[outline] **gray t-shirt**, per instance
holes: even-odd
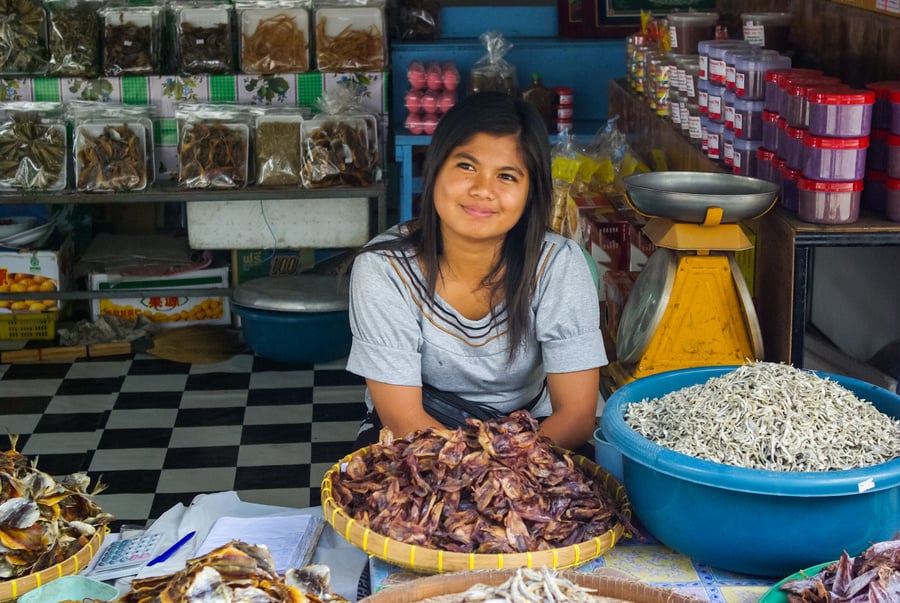
[[[350,321],[353,339],[346,370],[367,378],[396,385],[421,386],[423,382],[466,399],[491,406],[506,414],[524,406],[540,392],[546,373],[572,372],[603,366],[608,362],[599,326],[598,293],[583,250],[573,241],[553,233],[546,233],[538,269],[536,290],[532,304],[532,329],[512,364],[508,363],[508,344],[505,309],[476,321],[464,317],[438,296],[433,300],[428,299],[426,280],[415,258],[400,252],[379,251],[361,254],[355,259],[350,279]],[[531,412],[534,417],[546,417],[552,413],[547,390]],[[373,239],[377,242],[396,235],[396,229]],[[372,410],[372,400],[367,390],[365,403]]]

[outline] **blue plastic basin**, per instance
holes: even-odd
[[[241,306],[234,304],[232,309],[240,317],[243,337],[256,355],[284,363],[308,363],[325,362],[343,357],[350,353],[351,335],[347,310],[328,312],[287,312],[263,310]]]
[[[781,576],[839,557],[844,550],[854,557],[874,542],[890,539],[900,528],[900,458],[867,468],[827,472],[777,472],[736,467],[683,455],[649,441],[625,424],[624,415],[627,405],[701,383],[737,368],[720,366],[677,370],[638,379],[616,390],[607,400],[601,420],[601,434],[623,454],[623,481],[637,519],[663,544],[697,561],[734,572],[767,576]],[[900,418],[900,396],[863,381],[829,373],[818,373],[836,381],[893,418]]]

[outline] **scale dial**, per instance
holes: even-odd
[[[629,295],[622,313],[617,334],[616,353],[618,360],[625,364],[632,364],[637,362],[646,350],[659,327],[669,302],[677,270],[677,253],[665,248],[657,248],[651,255],[635,282]]]

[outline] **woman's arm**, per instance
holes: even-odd
[[[592,440],[596,425],[596,413],[599,394],[599,368],[565,373],[551,373],[546,375],[553,413],[541,423],[541,431],[551,439],[556,445],[569,450],[573,450]]]
[[[374,405],[382,424],[390,429],[395,437],[402,438],[414,431],[431,427],[444,428],[441,424],[424,410],[422,402],[422,387],[415,386],[394,385],[370,379],[366,379],[367,386]]]

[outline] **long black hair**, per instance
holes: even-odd
[[[440,222],[434,203],[435,180],[442,166],[455,148],[470,141],[477,133],[498,136],[517,135],[529,177],[529,190],[524,211],[516,225],[507,233],[498,262],[482,283],[490,288],[492,308],[496,306],[502,292],[506,307],[510,345],[509,360],[514,358],[530,327],[530,307],[534,292],[535,278],[545,233],[549,230],[552,192],[549,136],[542,117],[534,107],[522,100],[500,92],[485,92],[468,96],[454,106],[440,119],[427,151],[422,174],[423,185],[418,216],[409,222],[401,237],[363,248],[360,252],[402,249],[420,257],[426,277],[429,295],[433,298],[439,271],[439,262],[443,249]]]

